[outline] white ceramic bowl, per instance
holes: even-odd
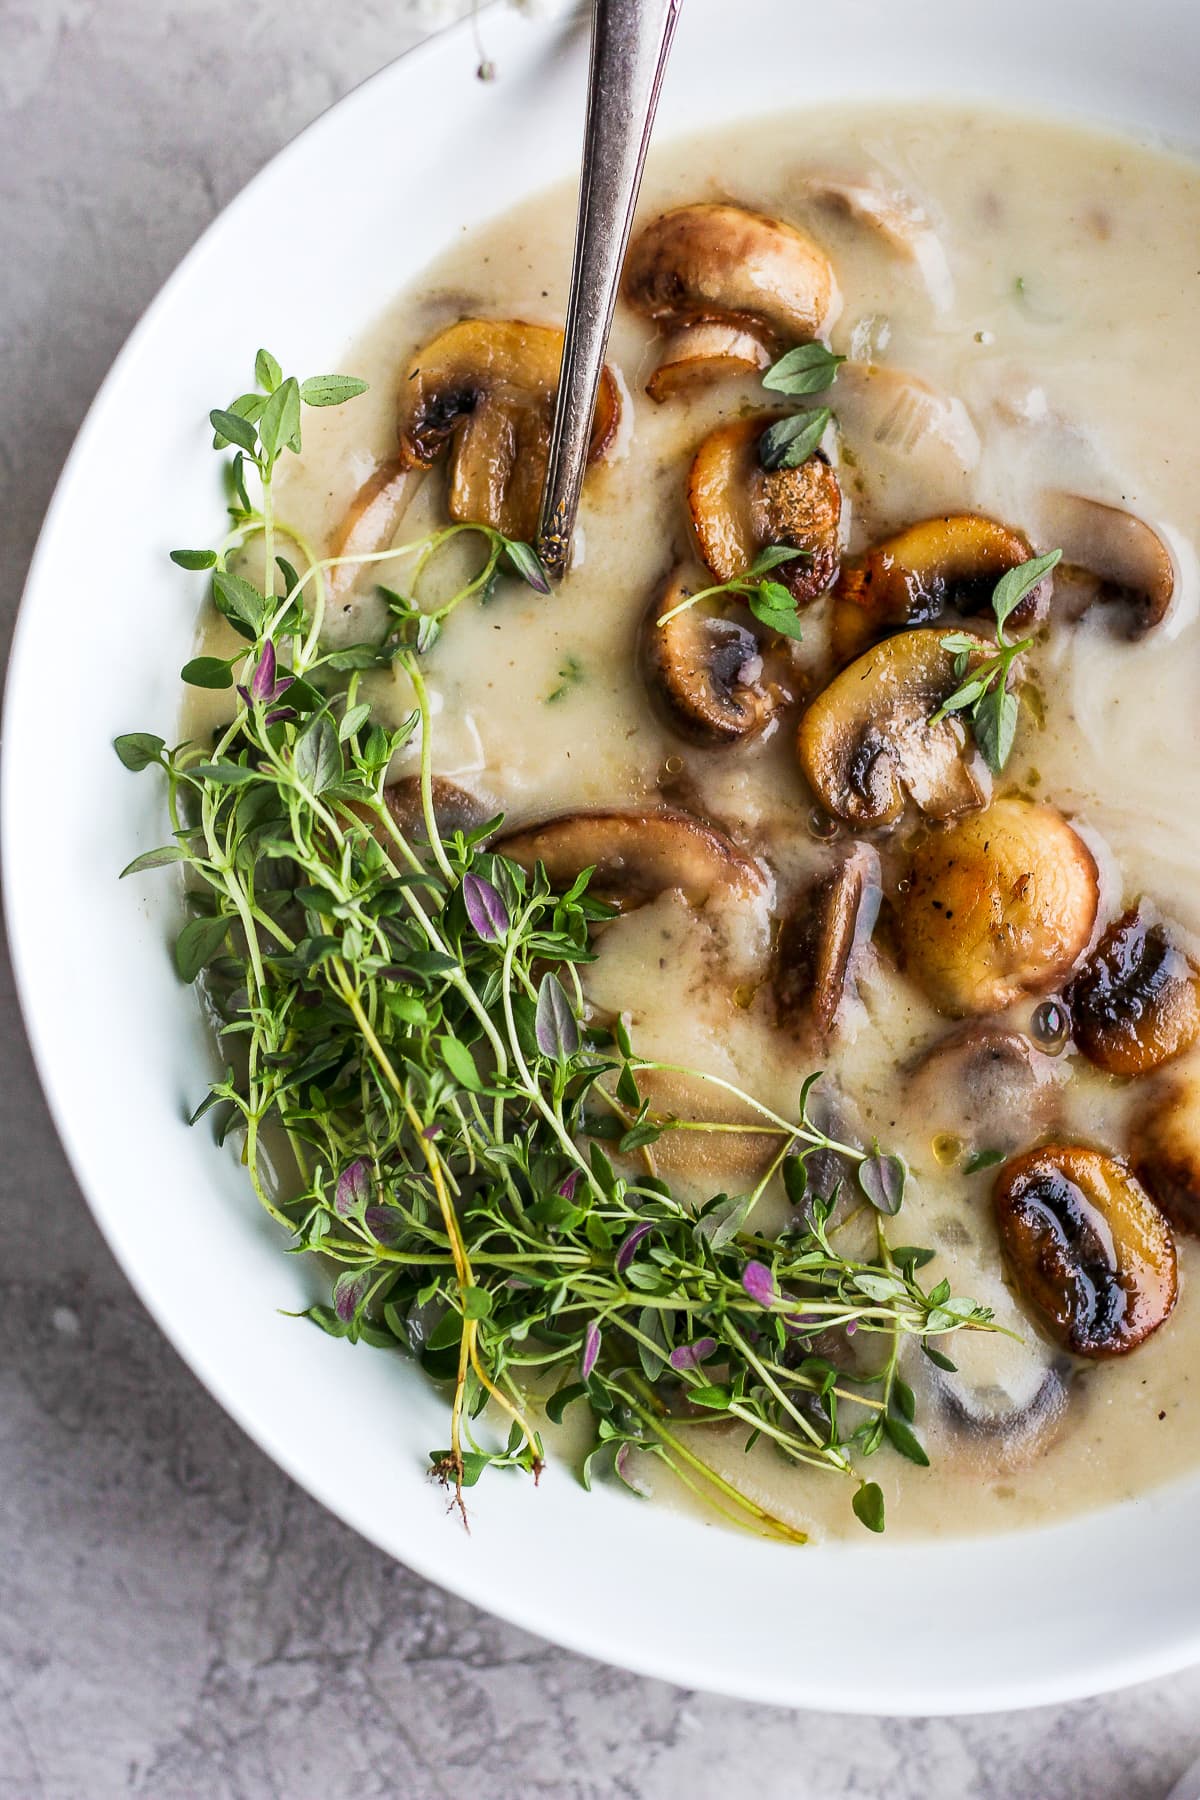
[[[551,1468],[537,1492],[518,1478],[490,1478],[473,1492],[473,1533],[466,1537],[424,1475],[426,1449],[444,1436],[444,1403],[404,1361],[346,1347],[280,1314],[307,1301],[312,1273],[286,1255],[235,1164],[184,1123],[212,1061],[192,992],[175,982],[165,949],[178,898],[163,872],[118,887],[115,872],[140,848],[162,841],[159,788],[122,770],[108,744],[122,730],[171,728],[195,622],[196,582],[166,563],[170,546],[211,541],[221,515],[205,418],[263,340],[290,366],[335,367],[348,340],[461,229],[577,166],[585,53],[581,33],[489,11],[486,35],[502,79],[479,85],[468,35],[452,30],[365,84],[278,156],[207,232],[140,323],[101,391],[69,460],[41,538],[21,614],[7,692],[3,800],[8,922],[29,1031],[52,1109],[77,1175],[114,1252],[164,1331],[224,1406],[287,1471],[360,1532],[432,1579],[549,1638],[640,1671],[756,1699],[849,1711],[943,1713],[1056,1701],[1163,1673],[1200,1657],[1200,1483],[1193,1481],[1063,1527],[998,1539],[902,1546],[883,1540],[798,1551],[757,1541],[605,1491],[586,1496],[566,1470]],[[1197,131],[1200,11],[1183,0],[920,0],[843,0],[823,12],[788,0],[688,0],[660,114],[660,136],[769,109],[842,98],[930,94],[1079,114],[1186,146]],[[56,720],[71,721],[75,773],[65,788],[44,785],[43,748]],[[304,256],[296,283],[257,277],[327,232],[327,254]]]

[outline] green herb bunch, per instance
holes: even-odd
[[[884,1223],[903,1203],[905,1169],[897,1157],[833,1140],[812,1118],[813,1075],[785,1117],[711,1075],[671,1069],[745,1103],[756,1124],[683,1119],[654,1110],[645,1076],[669,1066],[639,1057],[622,1021],[591,1018],[581,982],[593,930],[611,916],[581,875],[564,894],[490,847],[497,824],[444,836],[434,815],[429,710],[423,664],[442,616],[507,571],[541,586],[533,552],[479,527],[454,527],[385,555],[423,564],[455,530],[478,530],[484,555],[477,576],[436,615],[389,589],[391,620],[385,639],[331,652],[321,641],[325,562],[273,516],[270,479],[281,448],[299,446],[299,402],[344,398],[358,383],[284,383],[277,363],[259,354],[261,395],[213,416],[219,442],[236,445],[231,532],[218,552],[177,552],[175,561],[211,572],[214,599],[246,646],[219,668],[189,666],[192,681],[232,688],[233,716],[213,746],[179,745],[139,732],[116,740],[124,764],[164,774],[172,838],[124,872],[178,863],[186,872],[188,916],[174,947],[180,976],[204,981],[230,1062],[193,1118],[214,1112],[220,1140],[235,1132],[256,1196],[298,1250],[335,1271],[331,1299],[306,1315],[332,1335],[414,1355],[449,1394],[448,1442],[430,1462],[458,1499],[488,1465],[539,1472],[544,1456],[539,1419],[583,1408],[592,1428],[583,1481],[605,1466],[630,1479],[633,1452],[656,1456],[730,1519],[793,1542],[804,1536],[725,1478],[704,1455],[704,1430],[735,1428],[798,1465],[851,1478],[858,1518],[880,1531],[884,1499],[860,1465],[884,1444],[924,1464],[899,1354],[914,1339],[939,1367],[953,1367],[938,1344],[963,1328],[990,1326],[990,1312],[918,1278],[931,1252],[890,1244]],[[766,1167],[752,1190],[688,1208],[656,1171],[655,1143],[679,1129],[760,1134]],[[386,803],[389,764],[419,734],[424,831],[405,835]],[[398,730],[381,725],[359,693],[361,672],[387,661],[407,674],[415,707]],[[757,1229],[754,1214],[770,1184],[783,1182],[795,1222],[776,1235]],[[264,549],[261,586],[227,566],[248,545]],[[247,465],[257,468],[263,500],[252,507],[244,489]],[[306,564],[302,575],[274,549],[284,538]],[[839,1173],[809,1182],[818,1152]],[[277,1178],[280,1143],[290,1146],[292,1174]],[[855,1219],[860,1248],[840,1247]]]

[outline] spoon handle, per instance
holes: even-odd
[[[559,579],[567,567],[605,352],[627,243],[663,76],[682,0],[594,0],[588,96],[574,253],[561,368],[538,531],[537,550],[549,575]]]

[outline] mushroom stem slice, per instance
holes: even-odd
[[[1094,1359],[1129,1353],[1164,1323],[1175,1305],[1178,1283],[1176,1249],[1167,1221],[1126,1163],[1082,1146],[1051,1146],[1027,1153],[1003,1166],[994,1188],[994,1206],[1004,1252],[1021,1293],[1053,1336],[1075,1355]]]
[[[1075,1042],[1089,1060],[1112,1074],[1135,1077],[1159,1067],[1185,1051],[1200,1034],[1200,970],[1178,946],[1166,924],[1157,919],[1144,903],[1128,911],[1110,926],[1066,992]]]
[[[828,589],[837,576],[840,554],[842,499],[838,478],[820,451],[795,468],[764,471],[759,460],[758,444],[763,432],[778,415],[772,414],[740,420],[717,428],[701,442],[688,475],[688,507],[700,556],[718,583],[739,577],[768,545],[794,546],[801,554],[772,571],[773,578],[785,584],[801,606],[808,605]]]
[[[759,336],[743,327],[712,320],[706,320],[684,326],[668,339],[659,362],[646,385],[646,394],[658,404],[723,379],[749,375],[765,370],[771,362],[770,351]]]
[[[767,725],[782,697],[778,687],[763,684],[763,660],[755,633],[735,620],[716,616],[692,605],[659,625],[658,620],[688,597],[682,570],[677,570],[648,612],[642,630],[643,665],[650,690],[673,727],[690,741],[713,746],[749,741]]]
[[[766,893],[767,882],[759,866],[740,852],[728,837],[703,820],[677,809],[652,811],[582,811],[565,814],[519,830],[499,839],[495,849],[530,871],[542,863],[554,890],[567,887],[583,869],[594,869],[590,891],[623,911],[646,904],[665,892],[678,891],[694,907],[717,898],[754,900]]]
[[[962,513],[925,519],[875,545],[869,552],[844,564],[837,585],[833,618],[834,651],[840,662],[860,653],[868,644],[896,628],[932,624],[950,610],[966,617],[989,614],[992,594],[1001,575],[1032,557],[1032,547],[1022,533],[980,514]],[[1048,575],[1023,599],[1011,617],[1013,631],[1024,631],[1045,613],[1053,579]]]
[[[916,849],[909,864],[904,904],[898,911],[897,928],[902,962],[908,973],[944,1013],[958,1017],[1000,1012],[1024,995],[1050,992],[1070,973],[1090,942],[1098,905],[1098,870],[1091,852],[1061,814],[1049,806],[1008,797],[946,831],[928,836]]]
[[[623,292],[628,303],[645,316],[673,327],[705,320],[743,326],[777,345],[808,340],[823,332],[833,315],[837,288],[828,256],[807,233],[783,221],[730,204],[704,203],[680,207],[657,216],[636,236],[626,258]]]
[[[1064,573],[1081,574],[1095,584],[1094,602],[1115,609],[1125,620],[1126,635],[1134,639],[1142,636],[1162,622],[1170,609],[1175,589],[1175,566],[1171,553],[1157,531],[1139,517],[1121,508],[1072,493],[1051,493],[1042,511],[1043,528],[1063,550]]]
[[[835,869],[802,895],[783,922],[778,939],[773,980],[777,1015],[781,1023],[793,1028],[812,1024],[822,1039],[832,1032],[851,978],[855,952],[869,937],[879,910],[880,870],[878,855],[870,846],[855,845]]]
[[[351,560],[389,548],[410,501],[417,478],[408,463],[400,459],[382,463],[357,491],[329,545],[328,554],[335,564],[325,574],[327,602],[332,604],[344,601],[357,585],[363,574],[364,564]]]
[[[990,779],[960,720],[953,714],[932,725],[929,718],[959,682],[953,654],[943,648],[940,630],[909,631],[883,641],[842,671],[809,706],[798,727],[797,750],[801,768],[819,802],[831,814],[863,829],[895,824],[909,799],[923,812],[936,819],[951,819],[985,806],[990,793]],[[972,667],[991,653],[994,647],[981,637],[971,656]]]
[[[448,448],[451,462],[448,504],[453,519],[489,526],[516,540],[530,541],[535,534],[564,339],[559,329],[510,320],[464,319],[436,336],[413,360],[402,388],[398,422],[401,461],[409,468],[429,468]],[[595,462],[611,444],[621,408],[615,380],[607,366],[603,369],[588,457]]]
[[[1200,1071],[1191,1066],[1159,1083],[1134,1124],[1131,1139],[1131,1160],[1138,1175],[1170,1222],[1179,1230],[1200,1236]]]

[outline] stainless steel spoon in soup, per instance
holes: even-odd
[[[566,572],[603,364],[621,272],[661,86],[682,0],[594,0],[588,97],[571,286],[566,315],[562,363],[536,545],[547,572],[558,579]]]

